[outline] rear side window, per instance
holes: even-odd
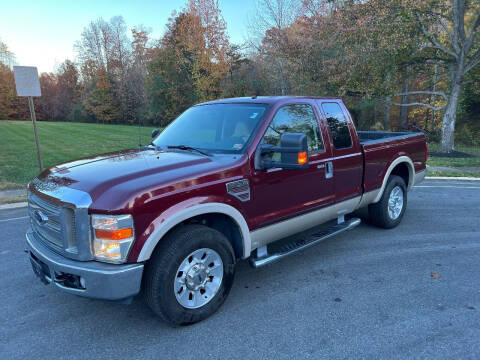
[[[307,104],[293,104],[281,107],[276,114],[266,131],[263,140],[264,143],[276,146],[280,146],[280,141],[282,133],[305,133],[307,136],[308,152],[323,151],[323,144],[321,136],[315,114],[311,106]]]
[[[351,137],[346,119],[340,107],[337,103],[322,103],[322,109],[326,117],[329,128],[332,136],[334,147],[337,149],[348,148],[352,146],[352,142]]]

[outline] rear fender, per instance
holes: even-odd
[[[387,170],[383,179],[382,185],[377,195],[373,201],[373,203],[380,201],[384,191],[387,184],[388,179],[391,173],[396,166],[402,163],[406,163],[409,171],[409,175],[408,190],[412,190],[411,189],[414,183],[414,176],[415,174],[414,165],[410,157],[406,156],[401,156],[392,161]]]

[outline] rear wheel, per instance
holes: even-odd
[[[383,194],[379,202],[369,205],[369,213],[370,221],[375,225],[387,229],[395,227],[401,222],[407,205],[407,188],[404,180],[400,177],[395,175],[391,175],[388,180]]]
[[[151,309],[164,320],[174,325],[188,325],[202,320],[214,313],[221,305],[227,297],[233,283],[235,263],[234,253],[231,244],[223,234],[211,228],[201,225],[186,225],[168,235],[156,250],[147,266],[144,281],[146,300]]]

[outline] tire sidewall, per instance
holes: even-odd
[[[190,324],[201,320],[213,314],[221,305],[225,300],[228,295],[233,283],[234,275],[235,261],[233,251],[230,244],[223,234],[211,228],[200,226],[191,227],[190,231],[180,231],[174,234],[176,245],[180,245],[178,250],[170,260],[166,259],[162,263],[167,266],[163,269],[153,269],[160,272],[156,278],[160,280],[160,284],[151,284],[154,286],[160,286],[157,299],[163,316],[172,323],[176,325]],[[174,280],[177,274],[178,269],[183,260],[191,253],[202,248],[208,248],[216,251],[221,257],[223,264],[223,273],[222,284],[213,298],[203,306],[195,309],[185,308],[177,301],[174,290]]]
[[[384,193],[384,197],[382,200],[382,206],[386,223],[388,228],[392,228],[397,226],[401,222],[407,206],[407,189],[404,180],[400,177],[396,176],[392,176],[389,181],[386,188]],[[398,217],[394,220],[390,218],[388,211],[388,203],[391,193],[396,186],[400,187],[403,193],[403,204],[401,212]]]

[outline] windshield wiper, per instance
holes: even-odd
[[[201,154],[206,156],[210,156],[209,154],[197,148],[185,145],[176,145],[172,146],[167,146],[168,149],[177,149],[191,151],[195,151]]]

